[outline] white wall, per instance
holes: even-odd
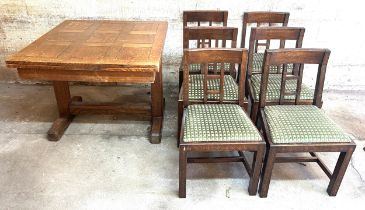
[[[303,47],[326,47],[332,51],[329,64],[326,81],[326,88],[335,89],[365,90],[365,56],[362,51],[365,47],[365,16],[363,6],[359,0],[277,0],[152,0],[27,0],[0,0],[0,81],[18,81],[16,74],[4,66],[4,57],[22,48],[61,22],[65,19],[148,19],[165,20],[169,22],[169,26],[164,53],[164,64],[175,64],[180,62],[182,51],[182,11],[196,9],[212,9],[229,10],[228,25],[240,28],[243,11],[286,11],[290,12],[289,26],[304,26],[306,30]],[[166,82],[174,82],[172,78]],[[170,72],[175,69],[169,68]]]

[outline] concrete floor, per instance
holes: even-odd
[[[176,88],[165,86],[166,105],[162,143],[157,145],[149,144],[148,137],[150,126],[149,122],[133,119],[126,120],[119,116],[77,116],[59,143],[46,141],[46,133],[57,114],[52,87],[44,85],[32,85],[0,84],[0,209],[220,209],[224,208],[229,209],[342,209],[346,208],[362,209],[365,199],[365,152],[363,151],[365,136],[364,124],[365,120],[364,106],[365,92],[327,91],[324,95],[324,108],[328,114],[353,136],[358,145],[337,196],[329,197],[325,191],[329,180],[316,164],[279,164],[275,166],[268,198],[262,199],[257,196],[249,196],[247,191],[248,183],[248,176],[241,163],[217,164],[197,164],[188,166],[187,199],[179,199],[177,194],[178,186],[178,150],[176,146]],[[147,95],[148,89],[144,86],[128,92],[125,87],[89,86],[73,86],[71,90],[73,94],[80,94],[88,101],[119,101],[126,100],[126,94]],[[328,160],[330,168],[334,166],[338,154],[322,154],[324,160]]]

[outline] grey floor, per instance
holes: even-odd
[[[39,85],[0,84],[0,209],[224,209],[349,209],[363,209],[365,198],[365,152],[363,151],[365,136],[364,124],[365,120],[364,106],[365,92],[337,91],[328,91],[324,93],[324,110],[351,135],[358,145],[337,196],[329,197],[326,192],[328,179],[318,166],[313,164],[279,164],[275,166],[268,198],[262,199],[257,196],[249,196],[247,191],[248,183],[248,176],[241,163],[217,164],[197,164],[188,166],[187,199],[179,199],[177,194],[178,186],[178,151],[176,145],[176,99],[177,91],[175,87],[165,86],[166,107],[162,142],[157,145],[150,144],[148,137],[150,126],[149,122],[117,116],[77,116],[61,140],[57,142],[46,141],[46,133],[57,115],[57,111],[51,86]],[[71,90],[73,94],[82,95],[86,101],[113,101],[134,100],[125,95],[147,95],[148,88],[144,87],[137,88],[132,91],[124,87],[90,86],[73,86]],[[338,154],[320,154],[328,162],[330,167],[334,166]]]

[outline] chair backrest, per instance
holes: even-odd
[[[257,46],[255,43],[259,40],[280,40],[280,44],[279,48],[284,48],[285,46],[285,41],[290,40],[296,41],[295,42],[295,48],[301,48],[302,46],[303,39],[305,30],[303,27],[253,27],[251,30],[249,45],[248,70],[248,75],[251,76],[252,72],[254,53],[257,52]],[[297,73],[299,67],[295,67],[297,68],[294,68],[294,73]],[[269,44],[268,49],[270,46]],[[277,69],[280,70],[280,68]]]
[[[241,48],[245,48],[245,44],[246,38],[247,28],[249,24],[256,24],[257,28],[263,25],[273,26],[271,25],[287,26],[289,18],[290,13],[286,12],[245,12],[243,16],[242,34],[241,43]],[[255,45],[258,46],[264,45],[267,49],[270,44],[270,41],[266,41],[265,43],[260,43],[256,42]]]
[[[190,64],[198,64],[202,66],[203,70],[203,85],[204,93],[203,91],[204,98],[202,102],[204,103],[208,103],[208,95],[219,95],[219,99],[215,101],[211,100],[209,102],[218,103],[223,103],[224,89],[224,69],[223,67],[224,63],[236,64],[236,66],[240,65],[240,75],[238,95],[238,101],[237,103],[241,106],[243,106],[244,100],[244,86],[246,72],[247,60],[247,49],[234,48],[232,49],[214,48],[206,49],[184,49],[183,64],[184,77],[183,82],[183,103],[186,107],[189,103],[189,69],[192,65]],[[215,74],[209,74],[208,66],[212,64],[217,65],[222,65],[219,69],[220,73],[219,75]],[[212,80],[219,80],[219,90],[214,90],[208,89],[208,82]]]
[[[318,64],[317,76],[316,81],[313,102],[314,106],[321,107],[323,89],[327,65],[330,54],[330,50],[326,49],[311,49],[299,48],[297,49],[278,49],[274,50],[270,49],[266,50],[264,56],[263,72],[261,78],[260,94],[259,99],[260,108],[265,107],[266,103],[266,95],[268,82],[269,72],[269,67],[272,65],[278,66],[279,65],[284,65],[282,73],[279,104],[286,104],[285,96],[295,96],[295,105],[300,104],[300,98],[302,83],[304,64]],[[286,65],[291,63],[298,64],[299,66],[299,70],[298,75],[287,74]],[[286,80],[297,80],[297,85],[295,91],[286,92]]]
[[[221,47],[226,48],[226,41],[229,40],[231,41],[231,48],[236,48],[237,42],[237,37],[238,29],[231,27],[224,27],[204,26],[199,27],[184,27],[183,38],[183,48],[190,48],[190,41],[196,41],[196,48],[204,48]],[[215,44],[212,45],[212,41],[215,41]]]
[[[204,10],[194,10],[190,11],[183,11],[183,27],[189,26],[187,25],[189,24],[196,23],[196,26],[201,26],[201,24],[208,23],[209,26],[212,26],[213,23],[220,24],[223,26],[227,26],[228,12],[228,11],[205,10]]]

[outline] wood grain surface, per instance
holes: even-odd
[[[40,69],[44,68],[50,71],[54,69],[73,70],[81,70],[98,71],[102,70],[113,71],[141,71],[145,72],[150,71],[158,72],[165,38],[167,29],[167,22],[157,21],[121,21],[99,20],[67,20],[62,23],[17,53],[9,57],[6,61],[7,66],[14,68],[31,69],[35,68]]]

